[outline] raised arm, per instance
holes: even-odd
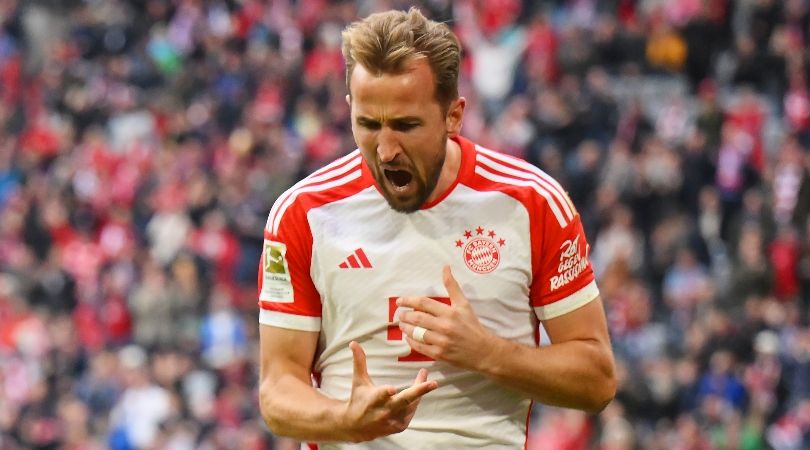
[[[436,381],[427,381],[427,373],[424,369],[419,372],[412,386],[397,393],[393,386],[375,386],[368,375],[365,353],[359,344],[353,341],[350,345],[354,358],[354,368],[352,394],[347,402],[326,397],[311,385],[311,369],[317,347],[318,332],[292,330],[264,325],[260,325],[261,366],[259,399],[262,415],[269,428],[277,435],[310,442],[327,441],[341,441],[360,442],[403,431],[409,424],[423,395],[437,387]]]

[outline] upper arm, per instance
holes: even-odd
[[[541,322],[553,344],[576,340],[595,341],[610,349],[609,336],[601,298],[598,296],[583,306],[565,314]]]
[[[262,385],[266,382],[272,383],[282,376],[288,374],[307,382],[310,378],[312,365],[317,348],[319,332],[295,330],[266,325],[260,325],[260,374]]]
[[[572,378],[590,381],[582,392],[589,400],[583,404],[583,409],[593,412],[601,411],[615,396],[617,385],[615,364],[601,299],[597,297],[584,305],[568,313],[543,321],[543,325],[552,343],[548,348],[556,347],[571,357],[565,361],[576,368],[569,367],[568,373],[572,374]]]
[[[320,326],[321,304],[319,294],[310,276],[311,264],[312,237],[304,210],[298,204],[288,200],[289,193],[281,196],[272,209],[264,233],[264,240],[258,275],[260,337],[260,374],[263,387],[272,385],[286,375],[293,375],[305,383],[310,384],[311,369],[317,348]]]

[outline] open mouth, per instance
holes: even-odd
[[[391,170],[385,169],[384,173],[390,184],[397,190],[405,190],[409,185],[413,179],[413,175],[409,171],[403,170]]]

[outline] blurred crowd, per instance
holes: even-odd
[[[298,444],[271,436],[262,423],[257,406],[258,334],[255,279],[266,215],[276,197],[299,178],[352,149],[339,33],[347,23],[377,10],[418,5],[430,17],[450,23],[465,47],[461,89],[468,102],[463,134],[485,146],[528,159],[562,182],[582,214],[611,329],[621,385],[615,401],[598,416],[547,407],[534,408],[529,449],[794,450],[810,448],[810,13],[807,0],[425,0],[421,1],[233,0],[0,0],[0,449],[237,449],[260,450],[296,448]]]

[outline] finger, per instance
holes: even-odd
[[[413,385],[417,386],[424,383],[428,381],[428,370],[422,367],[418,372],[416,377],[415,377]],[[420,397],[411,403],[415,407],[421,399]],[[438,382],[435,382],[437,387],[438,387]]]
[[[420,368],[417,374],[410,385],[402,386],[397,389],[399,393],[417,384],[426,382],[428,378],[428,370],[425,368]]]
[[[397,397],[396,400],[401,402],[405,407],[409,414],[412,414],[416,409],[421,400],[421,396],[415,400],[411,400],[407,398]],[[428,373],[427,369],[423,368],[418,371],[418,372],[413,382],[412,386],[416,386],[422,384],[426,382],[428,377]]]
[[[443,283],[447,291],[453,305],[467,305],[469,304],[459,284],[453,275],[449,265],[445,265],[443,268]]]
[[[440,338],[437,331],[426,328],[421,342],[429,344],[437,344],[437,337],[440,341]],[[399,326],[405,336],[415,342],[420,342],[416,340],[413,336],[415,330],[415,326],[402,322]]]
[[[397,393],[397,389],[393,386],[387,385],[376,388],[372,395],[373,399],[371,403],[373,405],[382,405],[392,400],[393,396]]]
[[[413,309],[408,307],[403,306],[399,306],[398,303],[392,318],[388,323],[388,326],[397,326],[403,314],[413,311]],[[399,298],[396,299],[399,300]]]
[[[438,388],[438,384],[434,379],[429,381],[423,381],[415,384],[403,390],[392,397],[392,404],[393,403],[406,407],[418,401],[426,394]],[[426,372],[424,377],[427,377]]]
[[[440,320],[435,316],[419,311],[412,311],[403,314],[400,318],[400,324],[407,324],[415,326],[421,326],[430,329],[440,329]]]
[[[402,297],[397,300],[397,306],[411,308],[416,311],[421,311],[435,316],[439,316],[449,310],[450,306],[428,297]]]
[[[418,372],[413,384],[416,385],[424,382],[427,381],[428,373],[427,369],[423,368],[421,368]]]
[[[437,352],[438,347],[434,345],[417,341],[413,339],[410,335],[404,333],[404,337],[406,341],[411,348],[413,350],[436,360],[442,360],[438,357]],[[429,330],[426,334],[426,338],[431,334]],[[435,335],[434,337],[430,339],[435,339]]]
[[[353,340],[349,345],[353,355],[353,385],[364,384],[372,385],[373,384],[368,374],[366,356],[360,344]]]

